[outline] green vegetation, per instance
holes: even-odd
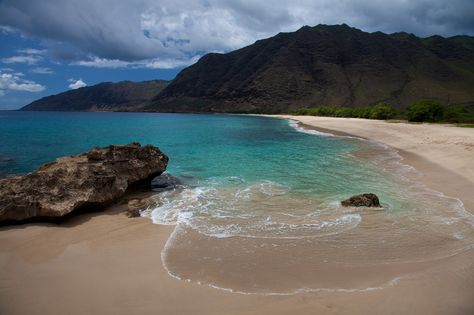
[[[389,119],[393,118],[397,116],[397,112],[390,104],[384,103],[380,103],[372,107],[358,107],[354,108],[344,107],[324,107],[304,108],[297,110],[295,114],[302,115],[320,116],[337,117],[367,118],[368,119]]]
[[[453,106],[446,107],[444,111],[444,116],[443,120],[454,123],[459,123],[474,122],[474,115],[467,107],[459,105],[451,105]]]
[[[338,117],[345,117],[366,118],[370,118],[372,114],[372,110],[369,108],[358,108],[336,107],[317,107],[315,108],[304,108],[297,110],[296,114],[301,115],[321,116]]]
[[[293,114],[302,115],[338,117],[344,117],[361,118],[385,120],[390,119],[402,119],[414,122],[445,122],[461,124],[466,124],[466,126],[472,126],[468,123],[474,123],[474,108],[470,108],[462,105],[455,105],[443,106],[438,102],[430,100],[423,100],[414,103],[404,111],[398,111],[387,103],[379,103],[371,107],[361,107],[357,108],[341,107],[319,107],[303,108],[298,110]]]
[[[390,104],[386,103],[380,103],[376,105],[371,109],[371,114],[370,118],[373,119],[378,119],[383,120],[390,119],[394,118],[397,114],[397,112]]]
[[[443,106],[439,103],[435,101],[425,100],[427,101],[420,101],[415,103],[408,107],[406,114],[409,121],[418,122],[438,122],[443,120],[444,114],[444,110]]]

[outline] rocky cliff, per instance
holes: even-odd
[[[420,99],[436,99],[446,104],[459,103],[474,103],[474,38],[468,36],[420,38],[408,33],[385,34],[380,32],[369,33],[344,25],[319,25],[315,27],[304,27],[293,33],[281,33],[268,39],[260,40],[249,46],[226,54],[207,54],[195,64],[183,70],[145,109],[152,111],[201,112],[281,112],[309,106],[369,106],[379,102],[388,102],[399,108],[403,108]]]
[[[0,180],[0,222],[11,221],[20,221],[33,218],[53,218],[62,217],[74,211],[94,209],[100,209],[112,203],[120,197],[132,186],[145,181],[149,181],[166,170],[168,157],[157,148],[149,145],[143,146],[137,143],[132,143],[127,145],[113,145],[103,148],[95,148],[86,153],[75,156],[58,158],[55,162],[44,165],[34,172],[25,176],[14,177]]]

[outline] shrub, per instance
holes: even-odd
[[[473,122],[474,120],[474,114],[469,111],[465,106],[459,105],[454,105],[450,106],[447,106],[444,111],[444,120],[448,122],[456,123]]]
[[[413,104],[407,109],[407,116],[409,121],[420,122],[432,122],[441,121],[444,116],[444,109],[439,102],[428,100],[423,100],[425,101],[420,101]]]
[[[378,119],[383,120],[390,119],[395,117],[397,113],[396,111],[390,104],[386,103],[378,103],[372,108],[370,118],[373,119]]]

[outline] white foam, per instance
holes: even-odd
[[[331,293],[353,293],[360,292],[360,293],[380,290],[397,285],[400,281],[402,277],[396,277],[391,280],[380,286],[375,287],[359,288],[302,288],[291,291],[285,292],[247,292],[225,288],[210,284],[207,286],[232,293],[247,295],[253,295],[276,296],[287,296],[299,294],[324,292]]]
[[[400,284],[401,277],[396,277],[381,285],[382,286],[361,288],[301,288],[285,292],[247,292],[219,286],[211,283],[203,284],[212,288],[236,294],[247,295],[277,296],[287,296],[308,293],[326,292],[331,293],[331,292],[338,293],[351,293],[360,292],[360,293],[380,290]],[[161,261],[164,268],[171,277],[181,281],[194,282],[190,279],[186,279],[182,278],[177,275],[172,273],[166,263],[166,255],[167,249],[171,247],[172,245],[175,234],[181,228],[177,226],[166,243],[161,253]],[[203,285],[200,281],[195,281],[196,284]]]
[[[192,209],[197,203],[198,205],[200,199],[207,191],[206,189],[199,187],[193,188],[186,188],[179,192],[175,190],[166,191],[160,194],[162,205],[151,210],[150,216],[154,224],[170,225],[174,225],[181,221],[185,221],[192,216]]]
[[[321,131],[313,129],[308,129],[300,126],[300,122],[297,121],[292,119],[288,119],[288,122],[290,126],[299,132],[323,137],[336,137],[341,138],[358,139],[360,140],[371,141],[361,137],[346,135],[337,135],[332,133],[326,132]]]
[[[381,290],[393,286],[398,285],[402,277],[396,277],[387,282],[386,283],[376,287],[358,288],[301,288],[285,292],[247,292],[219,286],[211,283],[203,284],[199,281],[194,281],[189,278],[185,279],[171,272],[166,263],[166,257],[168,249],[172,247],[176,236],[182,231],[182,227],[177,224],[164,246],[160,256],[162,265],[168,274],[173,278],[181,281],[185,281],[191,283],[195,283],[199,285],[206,285],[215,289],[225,291],[230,293],[246,295],[280,296],[285,296],[308,293],[326,292],[343,293],[367,292]]]
[[[362,218],[359,214],[342,212],[335,206],[328,208],[330,215],[320,217],[321,209],[312,209],[312,205],[304,200],[285,195],[290,191],[286,186],[266,180],[249,184],[243,187],[225,186],[221,187],[214,178],[211,183],[216,187],[192,187],[162,192],[159,199],[161,205],[143,212],[143,216],[149,216],[155,224],[172,225],[183,224],[206,236],[218,238],[234,237],[290,239],[315,238],[339,233],[354,228],[361,222]],[[290,209],[285,209],[286,201],[291,203]],[[283,198],[281,203],[276,198]],[[282,207],[276,212],[277,207]]]

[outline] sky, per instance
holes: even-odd
[[[331,24],[345,24],[370,32],[379,31],[390,33],[402,31],[425,37],[436,34],[444,36],[463,35],[474,35],[474,0],[296,0],[290,1],[270,0],[101,0],[0,0],[0,109],[16,109],[42,97],[106,81],[115,82],[124,80],[137,81],[160,79],[171,80],[185,67],[194,63],[203,55],[210,52],[226,52],[249,45],[259,39],[270,37],[280,32],[295,31],[304,25]]]

